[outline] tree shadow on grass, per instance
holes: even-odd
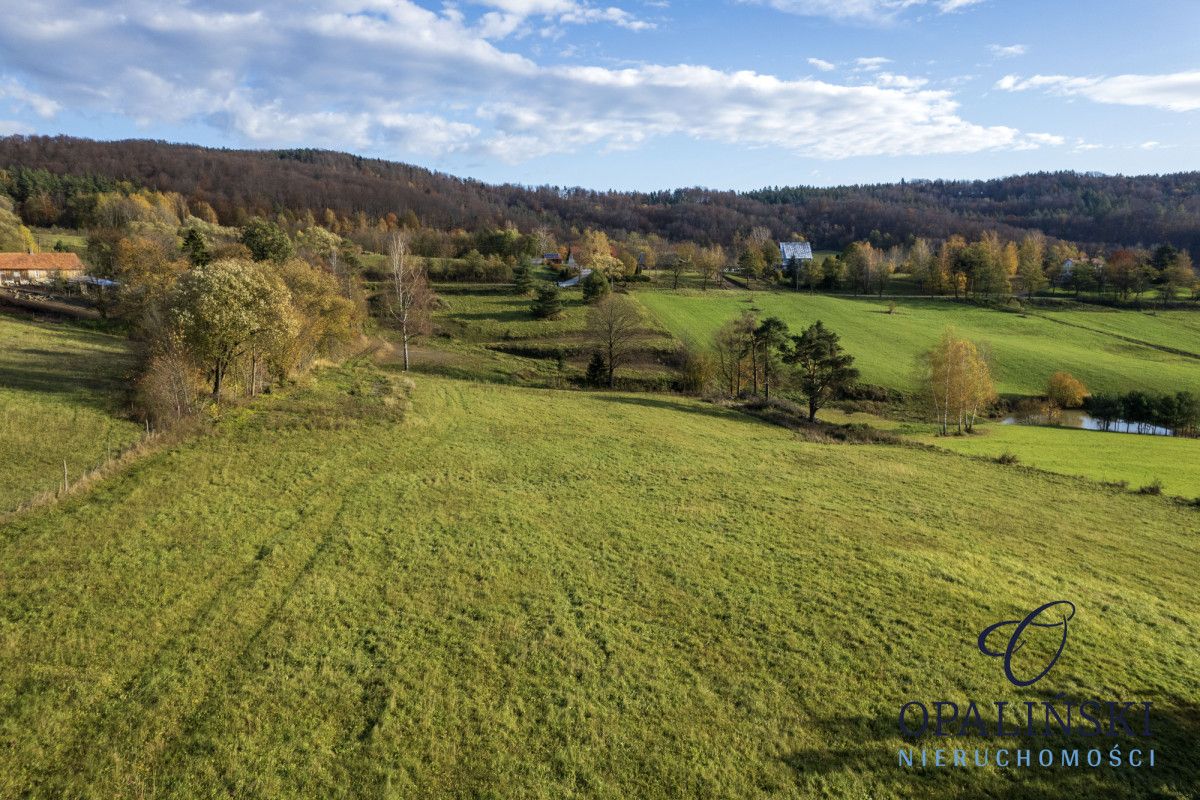
[[[667,396],[644,396],[614,395],[600,393],[591,395],[596,399],[613,403],[695,414],[735,421],[765,425],[769,424],[753,417],[731,409],[697,401],[690,402]]]

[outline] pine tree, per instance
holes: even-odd
[[[545,284],[536,289],[536,295],[531,304],[532,315],[537,319],[551,319],[561,315],[562,309],[559,288],[553,284]]]
[[[533,288],[534,282],[534,278],[531,266],[527,259],[523,259],[514,269],[513,273],[514,277],[514,286],[516,294],[520,296],[528,296]]]
[[[203,238],[196,228],[188,228],[183,240],[181,249],[194,266],[204,266],[211,262],[211,255]]]
[[[610,289],[609,281],[604,274],[597,270],[594,270],[581,280],[581,284],[583,291],[584,300],[589,303],[594,303],[609,293]]]
[[[599,352],[594,352],[588,364],[585,380],[589,386],[597,387],[601,387],[607,384],[608,380],[608,373],[606,364],[603,355]]]

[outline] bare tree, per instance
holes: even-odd
[[[431,314],[435,296],[430,286],[422,260],[410,253],[408,232],[403,229],[390,233],[388,240],[388,261],[390,269],[391,283],[386,299],[386,311],[399,327],[403,349],[404,371],[410,370],[410,341],[431,331],[432,323]]]
[[[589,309],[587,319],[588,333],[597,350],[604,358],[609,388],[615,387],[615,370],[628,363],[640,345],[642,337],[643,318],[636,304],[628,298],[621,295],[608,294]]]

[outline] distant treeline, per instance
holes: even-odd
[[[922,181],[832,188],[784,187],[742,193],[694,188],[644,193],[487,184],[403,164],[320,150],[240,151],[146,141],[99,142],[67,137],[0,137],[0,170],[6,171],[8,188],[27,223],[80,226],[87,211],[72,204],[76,196],[115,190],[122,182],[184,197],[193,209],[212,208],[214,222],[240,226],[253,217],[311,214],[322,224],[331,217],[382,219],[390,215],[404,222],[447,231],[501,228],[508,222],[527,232],[543,226],[562,241],[591,226],[616,234],[656,235],[668,240],[730,245],[753,228],[765,227],[778,240],[800,233],[823,249],[840,249],[857,240],[882,248],[911,244],[917,236],[941,241],[955,233],[973,239],[991,230],[1008,240],[1018,240],[1030,229],[1092,248],[1164,244],[1200,252],[1200,173],[1117,178],[1066,172],[1033,174],[989,181]]]

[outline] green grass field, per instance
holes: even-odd
[[[536,390],[421,376],[402,421],[379,368],[362,365],[327,371],[318,382],[227,414],[214,433],[151,455],[85,493],[10,520],[0,539],[0,797],[900,797],[1191,796],[1200,776],[1200,659],[1194,647],[1197,513],[1167,501],[932,450],[803,443],[784,429],[677,397]],[[1043,699],[1057,693],[1154,701],[1158,766],[1153,770],[899,770],[897,708],[908,699]],[[1014,690],[973,642],[982,627],[1059,596],[1078,604],[1068,648],[1042,692]]]
[[[36,228],[31,229],[39,248],[47,252],[52,251],[55,245],[60,242],[71,251],[81,254],[87,250],[87,237],[86,232],[72,229],[56,228]]]
[[[1105,482],[1125,481],[1134,489],[1160,481],[1166,493],[1191,498],[1200,498],[1200,440],[1038,426],[989,424],[980,426],[977,436],[921,437],[925,441],[958,452],[990,457],[1012,452],[1022,463],[1066,475],[1077,475]]]
[[[0,314],[0,466],[0,514],[43,492],[62,486],[64,459],[72,480],[102,463],[106,457],[139,438],[140,426],[122,416],[125,373],[132,366],[125,338],[60,323],[33,322]]]
[[[896,314],[888,314],[886,304],[876,299],[859,299],[786,292],[694,292],[642,291],[637,296],[674,335],[706,343],[722,323],[752,309],[761,317],[777,315],[797,331],[819,319],[839,334],[845,347],[855,356],[865,381],[904,390],[913,389],[918,356],[931,347],[947,326],[954,326],[961,334],[987,345],[994,360],[997,389],[1004,394],[1041,394],[1051,373],[1065,369],[1083,380],[1093,391],[1127,391],[1137,388],[1159,392],[1200,391],[1200,318],[1181,311],[1153,316],[1138,312],[1038,310],[1029,317],[945,300],[898,300]],[[1166,352],[1151,345],[1179,348],[1195,355]]]

